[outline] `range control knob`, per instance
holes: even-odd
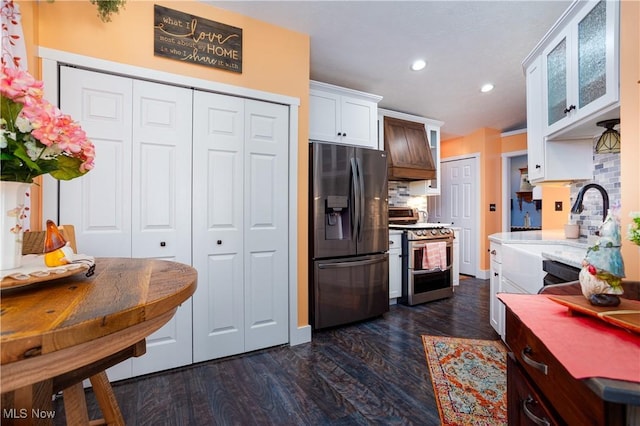
[[[432,235],[437,235],[437,229],[436,231],[435,229],[431,231]]]

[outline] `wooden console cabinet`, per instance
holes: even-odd
[[[509,298],[520,296],[506,295],[502,301],[506,305],[505,316],[505,341],[510,350],[507,362],[508,415],[509,425],[633,425],[640,424],[640,381],[629,381],[600,378],[575,379],[543,342],[551,338],[555,341],[562,341],[569,345],[573,336],[556,335],[556,328],[541,327],[538,323],[540,315],[544,315],[544,308],[536,310],[528,304],[535,302],[531,298],[524,307]],[[550,295],[574,295],[581,294],[579,281],[545,286],[539,293]],[[640,281],[623,281],[624,294],[627,299],[640,300]],[[630,356],[629,360],[633,359],[636,347],[623,345]],[[602,351],[613,351],[615,347],[603,347]],[[543,339],[531,329],[547,335]],[[580,330],[575,330],[579,336],[584,335]],[[522,297],[543,297],[531,295]]]
[[[622,404],[605,401],[590,389],[584,381],[573,378],[562,365],[507,306],[506,313],[506,342],[511,351],[507,369],[508,405],[508,417],[510,425],[563,425],[625,425],[626,407]]]

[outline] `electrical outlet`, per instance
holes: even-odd
[[[562,211],[563,209],[563,202],[561,201],[556,201],[555,204],[555,211]]]

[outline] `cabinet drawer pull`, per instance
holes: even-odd
[[[521,355],[525,363],[536,369],[540,371],[545,375],[549,374],[548,373],[548,365],[535,361],[527,355],[532,353],[532,349],[528,346],[527,346],[522,350]]]
[[[490,253],[492,255],[496,255],[497,253],[495,249],[493,250],[491,250]]]
[[[550,426],[550,422],[545,418],[540,418],[535,415],[529,410],[528,405],[535,401],[530,395],[522,402],[522,407],[525,414],[529,419],[537,425],[544,426]]]

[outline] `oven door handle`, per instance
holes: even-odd
[[[444,271],[439,269],[426,270],[422,270],[410,269],[410,273],[413,275],[423,275],[441,272],[451,271],[451,265],[448,265]]]
[[[350,268],[356,266],[363,266],[370,265],[378,263],[385,262],[386,258],[377,258],[373,259],[355,261],[351,261],[335,263],[319,263],[318,266],[319,269],[329,269]]]

